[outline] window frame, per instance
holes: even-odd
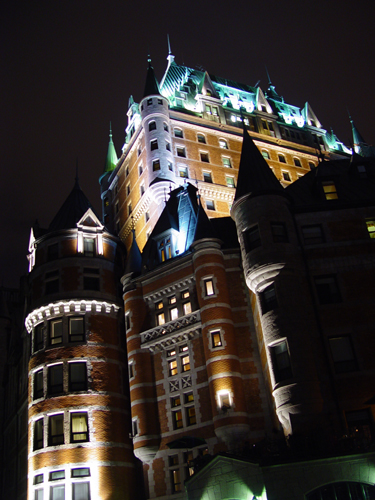
[[[84,411],[80,411],[78,412],[70,412],[70,443],[77,443],[88,442],[90,441],[89,436],[88,413]],[[85,426],[86,426],[86,430],[82,431],[83,430],[77,431],[73,431],[74,422],[75,418],[81,418],[83,417],[84,418]],[[80,439],[75,439],[73,438],[77,435],[81,435],[85,434],[85,437]]]

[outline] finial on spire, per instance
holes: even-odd
[[[268,70],[266,65],[265,64],[265,69],[267,74],[268,80],[268,84],[271,85],[272,85],[272,84]]]
[[[112,139],[112,131],[111,120],[110,122],[109,135],[110,139]]]
[[[169,34],[167,34],[168,48],[168,55],[171,55],[171,50],[170,43]]]
[[[171,50],[169,34],[167,34],[168,52],[167,61],[168,59],[168,68],[174,61],[174,56],[172,54]]]

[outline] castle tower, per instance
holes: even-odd
[[[289,200],[280,184],[249,136],[248,132],[244,129],[243,146],[236,195],[231,214],[236,223],[238,237],[241,247],[243,267],[247,285],[256,298],[253,309],[254,316],[258,325],[258,335],[265,372],[269,374],[269,384],[277,414],[286,435],[317,425],[323,409],[322,396],[314,357],[318,336],[316,320],[310,298],[310,292],[303,260],[299,251],[299,244]]]
[[[115,499],[134,498],[135,462],[129,437],[130,421],[124,339],[122,335],[122,309],[118,293],[119,267],[123,257],[123,251],[118,239],[105,230],[76,181],[74,188],[51,223],[47,230],[32,230],[30,241],[30,303],[25,325],[32,338],[32,349],[29,367],[29,469],[28,499]]]

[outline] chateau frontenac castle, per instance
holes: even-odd
[[[270,80],[267,88],[253,87],[178,64],[169,50],[166,71],[159,82],[149,59],[143,96],[139,103],[129,98],[125,141],[118,158],[111,132],[104,170],[99,180],[103,214],[96,213],[76,179],[72,190],[47,227],[32,226],[27,253],[30,271],[21,280],[20,290],[0,288],[1,396],[1,497],[17,500],[183,500],[375,500],[375,149],[365,141],[350,118],[354,142],[349,148],[321,124],[308,101],[302,109],[284,101]]]

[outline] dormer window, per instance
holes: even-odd
[[[337,190],[335,184],[332,180],[322,181],[322,184],[323,190],[326,200],[331,200],[338,199]]]
[[[88,257],[93,257],[95,253],[95,240],[92,238],[84,238],[84,255]]]
[[[165,238],[159,242],[158,249],[159,247],[159,254],[161,262],[163,262],[166,260],[171,259],[172,255],[171,239],[170,235],[169,237]]]

